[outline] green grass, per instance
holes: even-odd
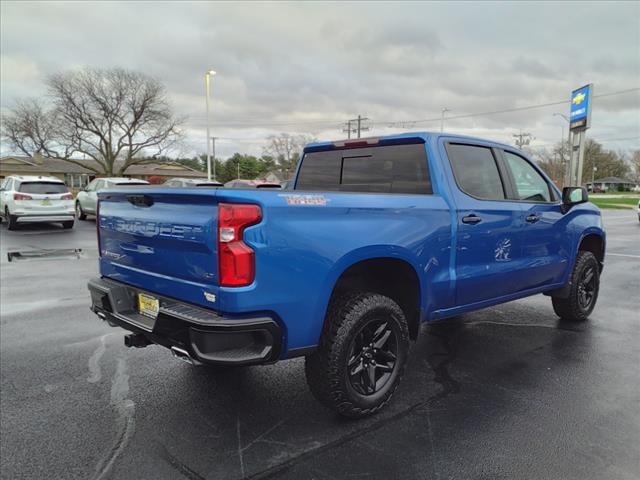
[[[627,196],[619,198],[596,198],[590,197],[590,201],[600,208],[621,209],[635,208],[638,204],[639,198],[636,196]]]

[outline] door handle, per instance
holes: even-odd
[[[469,224],[476,224],[482,221],[482,219],[476,215],[475,214],[471,214],[462,218],[462,223]]]
[[[531,223],[536,223],[541,218],[536,214],[530,214],[525,218],[526,222]]]

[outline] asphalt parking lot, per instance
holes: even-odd
[[[419,341],[414,345],[405,377],[389,409],[365,421],[346,421],[319,406],[306,388],[302,359],[221,373],[183,364],[162,348],[128,349],[123,346],[123,331],[104,324],[90,312],[86,281],[97,273],[94,221],[78,222],[71,232],[56,225],[24,227],[15,233],[0,227],[1,278],[0,393],[0,450],[2,478],[191,479],[277,478],[294,479],[452,479],[640,479],[640,226],[635,211],[604,210],[608,248],[599,301],[589,323],[565,325],[554,316],[549,299],[542,295],[425,326]],[[38,257],[7,262],[7,252],[82,248],[82,253]]]

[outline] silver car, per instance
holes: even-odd
[[[109,177],[107,178],[99,178],[95,179],[86,187],[78,193],[75,204],[76,218],[80,220],[85,220],[88,214],[95,215],[97,206],[97,193],[102,190],[119,186],[149,185],[149,181],[120,177]]]
[[[221,187],[224,185],[222,183],[212,180],[210,181],[205,178],[171,178],[164,183],[163,186],[172,187],[187,187],[185,188],[194,187]]]
[[[66,185],[59,179],[55,177],[37,176],[8,176],[0,186],[0,212],[6,221],[9,230],[15,230],[19,223],[60,222],[66,230],[74,226],[73,196],[69,191]]]

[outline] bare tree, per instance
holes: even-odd
[[[640,183],[640,150],[634,150],[631,154],[631,160],[630,158],[632,173],[632,177],[636,182]]]
[[[263,150],[264,155],[268,156],[273,158],[281,170],[288,174],[292,172],[305,145],[310,142],[314,141],[313,137],[306,135],[291,135],[287,133],[282,133],[278,135],[272,135],[267,138],[269,143]]]
[[[52,75],[47,81],[49,95],[46,100],[30,99],[19,101],[2,119],[2,137],[15,149],[29,156],[39,153],[80,165],[99,174],[120,175],[131,165],[148,162],[174,146],[181,138],[180,126],[184,120],[173,115],[164,86],[158,81],[146,75],[117,68],[105,70],[101,69],[85,68],[81,70]],[[95,160],[95,166],[77,159],[79,154]]]

